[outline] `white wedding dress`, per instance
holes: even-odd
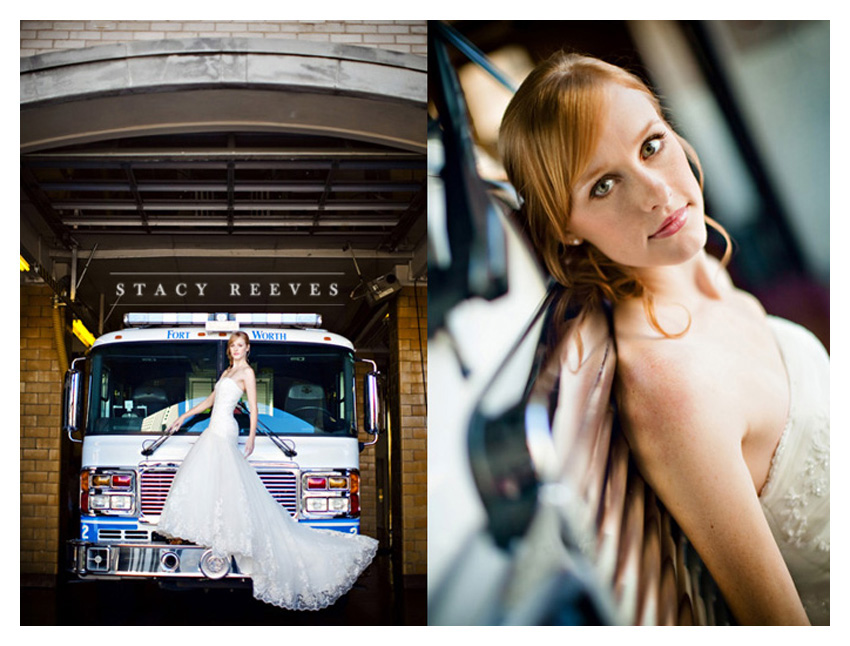
[[[830,482],[829,477],[830,431],[830,398],[829,357],[817,338],[800,326],[777,317],[767,317],[780,348],[788,375],[790,390],[790,403],[788,420],[773,458],[767,481],[759,497],[762,507],[800,595],[811,623],[815,625],[828,625],[830,609]]]
[[[301,525],[269,494],[258,475],[238,447],[238,425],[232,413],[243,392],[230,377],[222,377],[215,386],[216,395],[209,425],[189,452],[175,477],[158,524],[158,531],[167,537],[180,538],[212,549],[215,555],[224,558],[235,557],[239,570],[252,578],[254,596],[261,601],[292,610],[319,610],[332,604],[349,590],[374,557],[378,544],[376,540],[362,535],[315,529]]]

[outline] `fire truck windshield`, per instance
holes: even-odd
[[[207,397],[227,363],[224,342],[194,341],[164,343],[145,341],[98,346],[92,349],[87,430],[91,434],[159,434],[182,413]],[[351,351],[344,348],[306,343],[265,343],[260,341],[251,343],[250,362],[256,374],[259,421],[270,432],[281,435],[356,436],[354,404],[354,359]],[[200,433],[208,426],[209,410],[195,416],[184,424],[179,433]],[[237,409],[235,413],[242,434],[247,434],[250,422],[247,413]]]

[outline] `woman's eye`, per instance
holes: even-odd
[[[644,143],[641,149],[641,154],[644,159],[646,159],[658,153],[661,149],[663,145],[663,136],[659,135],[658,134]]]
[[[600,180],[591,188],[591,197],[604,197],[611,191],[614,185],[614,180],[610,178],[605,178]]]

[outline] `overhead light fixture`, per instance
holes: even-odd
[[[26,259],[21,255],[20,256],[20,271],[23,272],[27,272],[30,270],[30,266]]]
[[[402,285],[393,273],[389,273],[371,280],[365,280],[361,273],[353,250],[348,243],[342,250],[350,250],[360,282],[352,291],[350,295],[350,299],[356,299],[365,296],[370,306],[374,306],[402,289]]]
[[[370,281],[366,282],[366,290],[365,294],[368,302],[373,306],[397,292],[403,287],[394,274],[390,273]]]
[[[87,329],[79,319],[74,319],[72,323],[72,332],[86,347],[90,347],[93,345],[95,338]]]

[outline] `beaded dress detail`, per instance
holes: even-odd
[[[378,544],[376,540],[362,535],[315,529],[299,524],[271,495],[238,446],[238,424],[232,413],[243,392],[236,382],[228,377],[222,377],[215,386],[216,395],[209,425],[187,455],[174,479],[158,524],[158,532],[171,538],[180,538],[211,549],[216,556],[223,558],[235,557],[239,570],[252,578],[254,597],[267,603],[293,610],[319,610],[332,604],[350,589],[375,556]]]
[[[830,562],[830,490],[829,467],[830,443],[830,392],[829,357],[822,345],[810,332],[791,322],[774,317],[767,317],[780,348],[789,379],[790,399],[788,419],[772,461],[767,481],[760,494],[761,505],[800,595],[811,623],[815,625],[829,625]]]

